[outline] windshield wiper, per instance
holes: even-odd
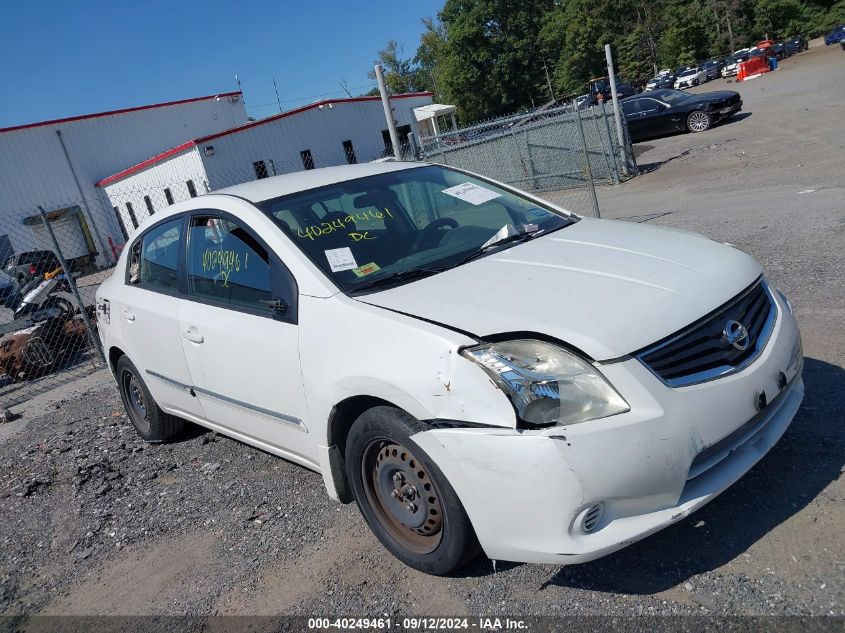
[[[484,245],[460,261],[459,265],[472,261],[484,255],[491,249],[505,244],[526,241],[534,238],[545,232],[545,229],[537,229],[539,230],[519,233],[503,237],[500,239]]]
[[[448,269],[448,267],[425,267],[423,268],[414,268],[407,270],[397,272],[365,282],[351,289],[352,293],[367,289],[384,285],[389,285],[413,280],[439,273]]]

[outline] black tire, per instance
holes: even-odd
[[[428,428],[409,414],[393,407],[381,406],[366,410],[351,427],[345,450],[346,470],[358,507],[374,534],[393,555],[410,567],[429,574],[445,575],[467,564],[480,553],[480,547],[469,519],[455,492],[441,471],[423,450],[410,439],[412,435]]]
[[[686,123],[687,130],[693,133],[698,133],[706,131],[712,127],[713,120],[709,113],[700,110],[696,110],[688,115]]]
[[[183,429],[184,421],[161,410],[155,402],[142,378],[140,373],[126,355],[120,357],[116,365],[116,375],[120,393],[127,415],[141,438],[148,442],[158,443],[166,441],[174,437]]]

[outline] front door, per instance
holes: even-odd
[[[317,442],[308,437],[306,403],[300,367],[295,283],[280,261],[243,222],[219,211],[192,215],[189,222],[186,263],[188,297],[180,314],[179,331],[195,391],[206,413],[207,420],[249,440],[262,442],[312,464],[317,462],[315,446]]]
[[[112,300],[111,319],[118,319],[130,358],[142,376],[157,404],[162,408],[178,415],[182,413],[203,417],[203,410],[197,398],[191,394],[191,380],[183,350],[179,330],[178,315],[183,302],[178,295],[177,263],[179,259],[184,218],[181,216],[151,227],[132,244],[123,288]]]

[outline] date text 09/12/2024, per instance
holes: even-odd
[[[496,631],[507,630],[528,630],[529,625],[526,621],[519,619],[492,617],[418,617],[406,617],[401,620],[387,617],[333,618],[309,618],[307,627],[311,630],[327,630],[331,629],[348,630],[393,630],[397,629],[401,631],[462,630]]]

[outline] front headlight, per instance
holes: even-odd
[[[629,411],[630,407],[594,366],[567,350],[552,344],[536,340],[513,340],[467,348],[461,352],[465,357],[479,364],[508,396],[516,410],[518,418],[529,428],[574,424]]]

